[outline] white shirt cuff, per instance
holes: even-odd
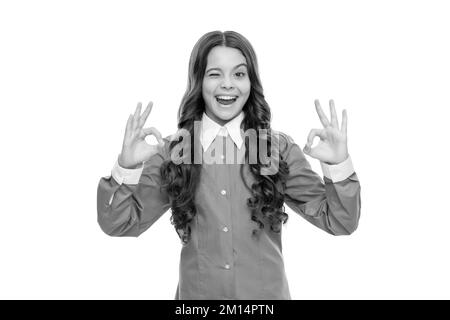
[[[113,167],[111,174],[115,181],[121,185],[122,184],[132,184],[134,185],[139,183],[140,177],[142,173],[144,167],[142,164],[142,167],[135,169],[127,169],[122,167],[118,164],[118,160],[117,159]]]
[[[354,171],[354,170],[350,155],[349,155],[347,159],[340,163],[333,165],[329,165],[325,163],[321,162],[320,162],[324,176],[330,179],[334,182],[338,182],[346,179],[355,172]]]

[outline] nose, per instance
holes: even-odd
[[[226,89],[232,89],[233,87],[232,81],[231,81],[230,77],[226,76],[223,79],[222,83],[221,84],[221,88]]]

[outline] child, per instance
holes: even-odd
[[[360,185],[347,150],[347,116],[344,109],[340,129],[333,101],[330,101],[331,121],[327,117],[316,100],[316,109],[324,129],[312,129],[303,152],[288,134],[272,130],[270,126],[271,115],[269,106],[265,100],[259,76],[256,55],[249,41],[238,33],[214,31],[203,35],[195,45],[190,57],[188,86],[178,111],[178,133],[163,139],[157,128],[143,128],[152,108],[151,102],[141,115],[141,103],[128,119],[122,150],[113,168],[111,177],[101,178],[98,188],[98,222],[104,233],[113,236],[138,236],[145,231],[168,210],[172,211],[171,221],[182,242],[179,280],[175,299],[290,299],[282,254],[281,225],[287,221],[284,204],[316,226],[333,235],[349,235],[357,228],[360,214]],[[324,181],[312,170],[304,154],[320,160],[324,176]],[[267,164],[258,156],[256,161],[250,161],[255,152],[259,155],[265,146],[268,153],[272,170],[267,171]],[[146,135],[155,135],[158,145],[149,145],[145,140]],[[312,149],[314,136],[320,136],[320,143]],[[212,157],[216,159],[212,164],[204,160]]]

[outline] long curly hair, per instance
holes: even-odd
[[[268,164],[262,164],[259,158],[248,165],[255,181],[251,186],[246,185],[251,191],[252,196],[246,200],[251,212],[251,218],[255,223],[255,228],[251,234],[257,238],[267,221],[270,225],[271,232],[280,232],[282,223],[286,223],[288,216],[284,210],[284,192],[286,178],[289,171],[286,161],[282,158],[280,153],[270,154],[272,139],[273,135],[270,127],[271,115],[270,108],[264,97],[262,85],[260,79],[255,51],[248,40],[239,33],[232,31],[212,31],[202,36],[195,45],[190,56],[187,88],[180,105],[178,113],[178,128],[188,131],[191,138],[190,151],[191,161],[196,151],[194,147],[194,121],[200,121],[205,110],[205,105],[202,95],[202,84],[207,62],[207,57],[211,49],[216,46],[224,46],[239,49],[246,59],[251,88],[249,97],[243,108],[245,115],[242,124],[245,133],[249,129],[254,129],[260,139],[264,139],[270,157],[277,157],[278,169],[276,173],[270,175],[261,173]],[[191,232],[190,223],[197,213],[195,202],[195,192],[200,179],[202,164],[198,164],[193,161],[176,164],[169,159],[164,162],[161,167],[162,186],[167,190],[171,204],[172,214],[170,219],[181,240],[185,245],[190,239]],[[249,163],[249,139],[245,139],[245,163]],[[169,153],[180,143],[182,139],[173,139],[169,145]],[[259,134],[260,130],[268,133],[263,137]],[[244,165],[240,165],[242,178]],[[260,142],[256,148],[259,155]]]

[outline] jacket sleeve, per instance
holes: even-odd
[[[339,164],[332,166],[328,166],[322,163],[322,169],[328,173],[335,171],[334,177],[330,177],[324,176],[324,180],[312,170],[303,152],[290,136],[282,133],[280,143],[284,140],[284,150],[281,149],[285,160],[289,167],[289,175],[286,182],[285,195],[285,202],[287,206],[311,223],[321,229],[333,235],[349,235],[357,229],[359,223],[361,202],[360,195],[360,184],[357,176],[353,169],[350,158],[346,162],[346,168],[341,167],[345,164]],[[347,171],[347,174],[342,175],[342,171]],[[340,166],[342,169],[339,175]]]
[[[124,236],[137,237],[145,231],[163,215],[170,207],[170,203],[167,193],[161,187],[161,181],[160,168],[165,158],[166,143],[165,147],[158,153],[145,162],[143,167],[139,169],[125,169],[119,167],[117,161],[113,169],[112,175],[108,177],[102,177],[99,182],[97,192],[97,220],[102,230],[107,234],[111,236]]]

